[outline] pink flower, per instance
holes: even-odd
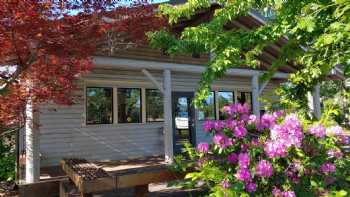
[[[296,196],[294,192],[295,191],[286,191],[284,192],[283,193],[283,197],[296,197]]]
[[[235,126],[234,133],[235,137],[238,138],[244,138],[242,137],[246,136],[247,132],[246,128],[243,126],[237,126],[236,128]]]
[[[287,148],[285,144],[278,141],[270,141],[272,140],[265,142],[264,148],[265,154],[270,158],[282,157],[282,158],[287,156]]]
[[[274,187],[272,191],[272,195],[275,197],[282,197],[283,196],[283,192],[279,189],[275,187]]]
[[[240,168],[235,175],[235,177],[239,180],[247,183],[251,182],[252,179],[251,174],[249,170],[245,168]]]
[[[256,191],[257,187],[257,185],[255,183],[251,182],[247,184],[246,183],[245,188],[247,192],[252,193]]]
[[[226,189],[230,187],[231,186],[230,182],[226,179],[225,179],[221,182],[221,186]]]
[[[225,121],[219,120],[215,121],[214,122],[214,129],[217,131],[215,132],[220,132],[225,126]]]
[[[277,119],[281,117],[284,115],[284,112],[280,110],[275,112],[274,111],[273,116]]]
[[[251,140],[251,145],[255,147],[259,147],[261,145],[259,141],[259,139],[255,138]]]
[[[251,114],[248,119],[248,124],[256,124],[257,123],[257,119],[256,115],[252,114]]]
[[[228,162],[231,164],[236,164],[238,161],[238,155],[235,153],[230,153],[227,157]]]
[[[333,149],[331,149],[327,151],[327,155],[330,157],[338,158],[338,159],[343,157],[343,153],[339,150]]]
[[[260,122],[258,126],[259,130],[261,130],[273,127],[276,123],[276,117],[270,114],[264,114],[261,118]]]
[[[261,160],[261,162],[260,160],[256,166],[256,175],[261,177],[265,177],[267,178],[272,176],[273,174],[273,168],[271,163],[265,160]]]
[[[344,131],[343,131],[342,127],[341,127],[337,125],[338,126],[335,126],[331,127],[326,130],[326,134],[329,136],[340,136],[344,135]]]
[[[226,120],[226,127],[232,130],[234,130],[237,125],[238,124],[236,120]]]
[[[238,163],[240,168],[248,168],[250,163],[250,161],[249,154],[247,153],[240,153],[238,156]]]
[[[221,133],[216,133],[213,138],[213,142],[214,144],[219,146],[219,147],[224,149],[225,148],[232,145],[233,143],[232,139],[228,138],[224,135]]]
[[[208,153],[209,149],[209,144],[204,142],[200,143],[197,145],[197,151],[201,153]]]
[[[214,127],[214,122],[216,122],[212,120],[208,120],[204,122],[203,128],[205,132],[210,132]]]
[[[327,162],[325,163],[320,166],[320,171],[326,174],[328,173],[332,173],[336,172],[336,166],[333,164],[329,162]]]
[[[321,138],[325,137],[326,133],[326,129],[323,126],[319,125],[315,125],[311,127],[310,126],[309,132],[310,134],[315,136]]]

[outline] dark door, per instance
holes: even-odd
[[[174,147],[174,153],[177,154],[181,153],[181,149],[183,148],[183,144],[187,142],[195,145],[195,111],[192,105],[192,101],[194,96],[194,92],[173,92],[172,98],[173,100],[173,113],[174,143],[173,141]]]

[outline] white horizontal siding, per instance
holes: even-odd
[[[70,106],[65,106],[49,104],[40,106],[40,150],[42,157],[42,166],[46,166],[59,165],[59,160],[65,157],[79,157],[91,160],[115,160],[133,158],[143,156],[160,155],[164,153],[163,136],[162,131],[163,123],[122,124],[104,125],[90,125],[84,126],[84,112],[85,108],[84,95],[84,82],[88,86],[108,86],[146,88],[156,88],[141,71],[134,71],[103,69],[95,69],[90,73],[83,76],[83,80],[78,81],[78,88],[74,93],[75,104]],[[195,91],[200,80],[201,76],[193,74],[172,72],[172,81],[173,91]],[[212,87],[215,90],[239,90],[250,91],[250,78],[228,77],[215,81]],[[210,141],[210,136],[202,131],[202,122],[197,121],[196,130],[196,141]],[[157,81],[162,84],[163,80],[163,72],[158,72],[150,71]],[[268,85],[266,89],[273,89],[275,86]]]

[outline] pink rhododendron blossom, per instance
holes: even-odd
[[[250,163],[250,161],[249,154],[247,153],[240,153],[238,156],[238,163],[240,168],[248,168]]]
[[[338,158],[338,159],[343,157],[343,152],[342,154],[341,150],[331,149],[327,151],[327,155],[330,157]]]
[[[266,155],[270,158],[282,157],[282,158],[287,156],[287,148],[285,144],[278,141],[270,141],[272,140],[265,142],[264,150]]]
[[[247,184],[246,183],[245,188],[247,192],[252,193],[256,191],[257,187],[257,185],[255,183],[251,182]]]
[[[264,114],[261,118],[261,119],[258,126],[259,130],[267,129],[273,127],[276,123],[276,117],[275,117],[271,114]]]
[[[319,125],[315,125],[311,127],[310,126],[309,132],[310,134],[320,138],[324,138],[326,134],[326,128],[322,127],[324,126]]]
[[[344,133],[343,129],[339,126],[338,125],[336,126],[331,127],[326,130],[326,134],[329,136],[340,136],[344,135]]]
[[[230,153],[227,157],[227,159],[230,164],[236,164],[238,161],[238,154],[234,153]]]
[[[232,144],[232,139],[226,137],[224,134],[220,133],[216,133],[213,138],[213,142],[214,144],[219,146],[221,148],[225,148],[232,145],[233,143]]]
[[[251,182],[252,179],[251,174],[249,170],[245,168],[241,168],[236,172],[235,177],[239,180],[247,183]]]
[[[247,134],[247,129],[243,126],[237,126],[236,128],[235,126],[234,132],[234,136],[237,138],[242,138],[246,136]]]
[[[226,121],[218,120],[214,122],[214,129],[217,131],[215,132],[220,132],[225,126],[225,122]]]
[[[277,119],[281,117],[284,115],[284,112],[280,110],[275,112],[274,111],[273,116]]]
[[[226,127],[232,130],[233,131],[238,124],[236,120],[233,120],[229,119],[231,120],[226,120]]]
[[[204,122],[203,128],[205,132],[210,132],[214,127],[215,121],[211,120],[208,120]]]
[[[251,114],[248,119],[248,124],[257,124],[257,119],[256,115],[252,114]]]
[[[204,142],[200,143],[197,145],[197,151],[201,153],[208,153],[209,149],[209,144]]]
[[[284,191],[284,192],[279,189],[275,187],[272,191],[272,195],[275,197],[296,197],[295,192],[293,191]]]
[[[221,182],[221,186],[226,189],[227,189],[231,186],[230,182],[226,179],[225,179]]]
[[[273,174],[273,168],[271,163],[265,160],[261,160],[261,162],[260,160],[256,166],[256,175],[258,176],[267,178],[272,176]]]
[[[249,148],[249,145],[247,144],[241,144],[241,146],[240,147],[242,152],[247,152]]]
[[[328,173],[332,173],[336,172],[336,166],[333,164],[329,162],[325,163],[320,166],[320,171],[326,174]]]
[[[259,141],[259,139],[255,138],[251,140],[251,145],[255,147],[259,147],[261,145]]]

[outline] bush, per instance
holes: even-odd
[[[317,122],[304,119],[296,114],[285,114],[281,111],[270,114],[264,114],[259,121],[254,115],[249,115],[248,105],[235,104],[224,108],[227,117],[226,120],[206,121],[204,125],[204,130],[213,136],[211,144],[204,142],[198,144],[196,149],[187,146],[186,151],[189,157],[185,159],[179,155],[175,160],[175,169],[187,172],[184,185],[193,187],[203,182],[209,190],[209,196],[277,196],[282,197],[305,196],[345,196],[349,194],[350,182],[350,160],[341,147],[349,142],[349,138],[341,127],[326,118]]]
[[[15,166],[16,160],[15,151],[15,147],[14,149],[15,143],[14,136],[9,134],[5,135],[1,135],[0,142],[0,181],[11,181],[15,179]]]

